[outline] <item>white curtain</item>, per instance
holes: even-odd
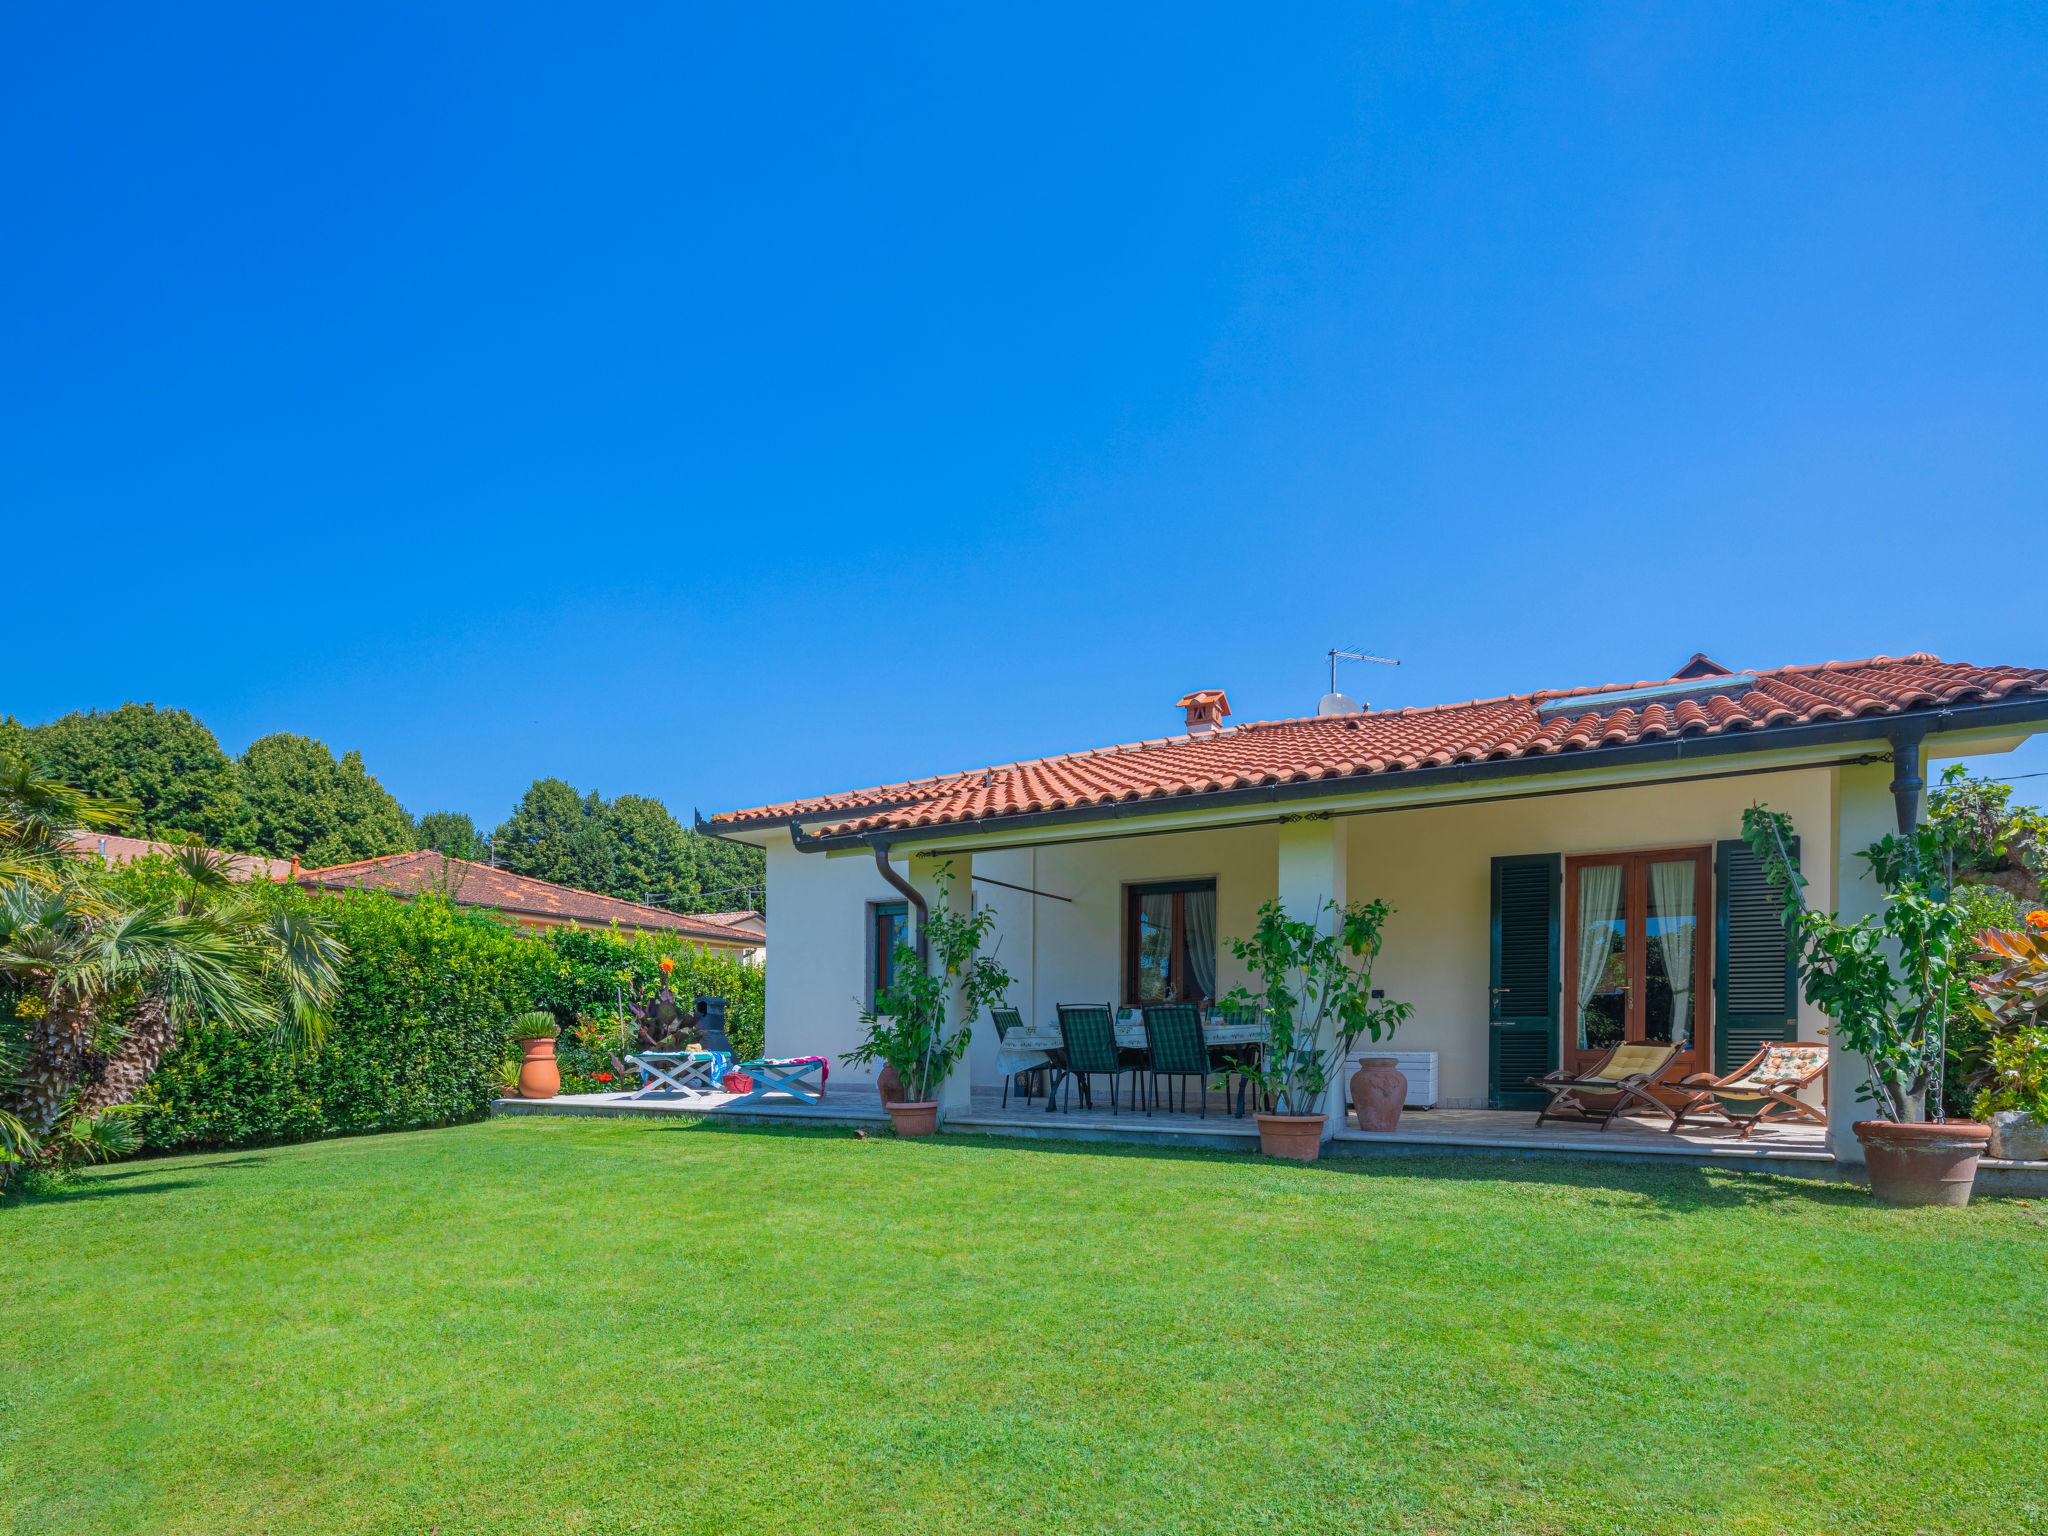
[[[1624,868],[1619,865],[1586,865],[1579,868],[1577,987],[1578,1041],[1582,1047],[1585,1043],[1584,1012],[1598,988],[1612,952],[1616,922],[1622,917]]]
[[[1672,993],[1671,1043],[1689,1044],[1693,1004],[1694,954],[1697,914],[1693,911],[1697,872],[1692,861],[1653,862],[1649,871],[1655,918],[1661,919],[1656,936]]]
[[[1144,893],[1139,898],[1141,931],[1138,939],[1141,978],[1148,972],[1155,978],[1159,991],[1150,1001],[1164,1000],[1170,968],[1170,946],[1175,937],[1172,926],[1172,897],[1170,893]],[[1141,979],[1139,1002],[1149,1000]]]
[[[1216,993],[1216,896],[1213,890],[1187,891],[1182,899],[1187,929],[1187,950],[1193,988],[1202,998],[1214,1000]]]

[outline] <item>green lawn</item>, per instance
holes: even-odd
[[[927,1143],[646,1122],[527,1118],[426,1133],[133,1164],[90,1174],[58,1197],[0,1209],[0,1531],[27,1533],[814,1531],[1966,1532],[2048,1530],[2042,1424],[2048,1421],[2048,1210],[1988,1200],[1967,1211],[1887,1212],[1849,1188],[1748,1175],[1546,1161],[1380,1159],[1296,1166],[1237,1156],[947,1138]]]

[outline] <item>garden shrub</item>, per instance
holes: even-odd
[[[144,1141],[153,1149],[303,1140],[328,1135],[426,1127],[480,1118],[488,1109],[507,1050],[506,1024],[531,1005],[542,948],[488,914],[460,908],[432,895],[405,902],[373,892],[316,898],[349,949],[327,1039],[302,1056],[265,1039],[202,1025],[186,1031],[141,1095]]]
[[[349,949],[329,1034],[319,1049],[298,1056],[267,1039],[200,1025],[186,1030],[139,1098],[145,1145],[156,1150],[309,1140],[325,1136],[443,1125],[481,1118],[496,1095],[504,1062],[519,1055],[507,1032],[514,1016],[541,1007],[555,1014],[563,1029],[557,1048],[567,1093],[628,1087],[596,1079],[623,1046],[622,1001],[629,980],[657,977],[664,954],[676,962],[670,983],[681,997],[712,993],[728,1000],[728,1029],[739,1052],[758,1055],[763,1035],[762,969],[670,939],[572,927],[530,935],[491,913],[460,907],[435,894],[404,901],[374,891],[315,897],[280,885],[277,900],[317,902]]]

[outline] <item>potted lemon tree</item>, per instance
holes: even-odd
[[[1277,900],[1263,904],[1252,936],[1231,940],[1231,952],[1252,971],[1257,988],[1237,987],[1222,1001],[1226,1010],[1260,1009],[1271,1032],[1260,1065],[1249,1073],[1269,1109],[1257,1114],[1262,1150],[1268,1155],[1307,1161],[1318,1158],[1326,1123],[1325,1098],[1342,1062],[1360,1038],[1388,1039],[1411,1014],[1413,1006],[1376,995],[1371,981],[1392,908],[1382,900],[1342,905],[1330,900],[1312,920],[1290,917]]]
[[[884,1102],[898,1136],[928,1136],[937,1130],[939,1088],[963,1058],[971,1039],[970,1021],[985,1006],[1002,1006],[1013,979],[993,956],[980,953],[996,920],[993,908],[955,912],[951,898],[951,874],[949,866],[938,874],[939,899],[925,926],[931,965],[924,964],[912,944],[900,942],[893,948],[893,982],[860,1017],[866,1032],[861,1045],[841,1058],[850,1065],[890,1067],[902,1084],[904,1099]],[[962,1019],[948,1021],[948,997],[956,984],[960,987]]]
[[[1760,805],[1744,811],[1743,835],[1780,900],[1788,939],[1798,958],[1804,996],[1832,1020],[1833,1043],[1864,1056],[1870,1073],[1859,1094],[1877,1113],[1851,1126],[1862,1146],[1873,1196],[1893,1205],[1967,1204],[1991,1128],[1978,1122],[1946,1114],[1943,1084],[1948,1022],[1970,1005],[1964,964],[1973,949],[1963,910],[1951,897],[1948,873],[1956,852],[1957,829],[1939,817],[1922,823],[1908,836],[1887,835],[1862,853],[1883,894],[1883,911],[1851,923],[1805,905],[1805,882],[1791,854],[1792,829],[1789,817]]]

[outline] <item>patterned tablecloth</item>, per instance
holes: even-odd
[[[999,1068],[1006,1077],[1049,1063],[1051,1053],[1064,1048],[1057,1024],[1034,1024],[1010,1032],[999,1047]],[[1211,1047],[1268,1043],[1271,1029],[1264,1023],[1204,1023],[1204,1042]],[[1115,1031],[1118,1046],[1142,1051],[1148,1044],[1142,1019],[1135,1018],[1117,1020]]]

